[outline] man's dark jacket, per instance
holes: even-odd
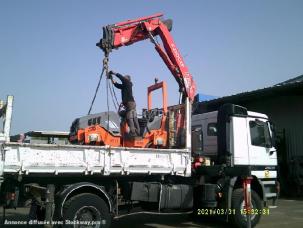
[[[115,75],[121,80],[122,84],[115,82],[114,85],[116,88],[121,89],[122,97],[122,102],[124,106],[127,106],[127,103],[130,102],[134,102],[134,98],[132,92],[132,87],[133,85],[131,81],[126,78],[122,75],[118,73]]]

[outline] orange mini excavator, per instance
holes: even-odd
[[[184,119],[185,112],[183,103],[187,100],[192,103],[195,94],[196,86],[194,81],[186,66],[180,53],[176,46],[170,33],[172,26],[172,20],[161,20],[162,14],[157,14],[151,16],[127,21],[114,24],[103,27],[103,37],[97,45],[103,50],[107,59],[112,50],[123,46],[127,46],[139,41],[144,40],[149,38],[154,45],[156,50],[167,66],[176,80],[179,86],[180,96],[180,104],[172,107],[167,107],[167,99],[166,82],[156,82],[147,88],[148,104],[148,109],[143,109],[142,118],[138,118],[140,127],[140,136],[135,138],[128,135],[129,129],[122,112],[105,112],[89,115],[76,119],[72,124],[70,132],[70,142],[75,144],[98,145],[120,146],[144,148],[171,148],[179,145],[175,142],[180,142],[182,145],[182,140],[178,140],[181,136],[185,123]],[[152,92],[162,88],[162,108],[152,109]],[[155,36],[159,36],[162,41],[162,45],[156,41]]]

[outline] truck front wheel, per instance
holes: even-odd
[[[235,226],[240,228],[245,227],[247,227],[247,218],[244,208],[245,210],[244,204],[245,206],[244,199],[244,194],[243,189],[237,189],[233,191],[232,200],[232,209],[235,209],[235,214],[231,216],[231,223]],[[251,215],[251,226],[253,227],[257,225],[261,217],[262,207],[261,199],[260,198],[258,194],[252,190],[251,191],[251,197],[252,209],[253,213]]]
[[[103,199],[96,195],[88,193],[84,193],[74,196],[67,201],[64,206],[64,221],[65,227],[92,227],[96,228],[103,227],[110,227],[111,220],[111,216],[107,205]]]

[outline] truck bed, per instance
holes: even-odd
[[[0,144],[1,157],[0,166],[0,176],[8,174],[29,175],[33,174],[62,175],[67,174],[90,175],[119,175],[142,174],[168,174],[186,176],[191,176],[191,160],[190,151],[185,149],[166,149],[134,148],[112,147],[73,145],[36,144],[16,143],[11,142]]]

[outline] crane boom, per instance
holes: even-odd
[[[173,39],[170,33],[172,26],[172,20],[161,20],[162,14],[157,14],[150,16],[109,25],[103,27],[103,37],[97,45],[108,55],[112,50],[123,46],[127,46],[139,41],[144,40],[149,38],[155,46],[156,50],[167,66],[173,75],[176,81],[178,82],[180,91],[184,96],[189,98],[192,102],[195,95],[196,89],[196,85]],[[162,39],[162,45],[157,42],[153,37],[158,36]]]

